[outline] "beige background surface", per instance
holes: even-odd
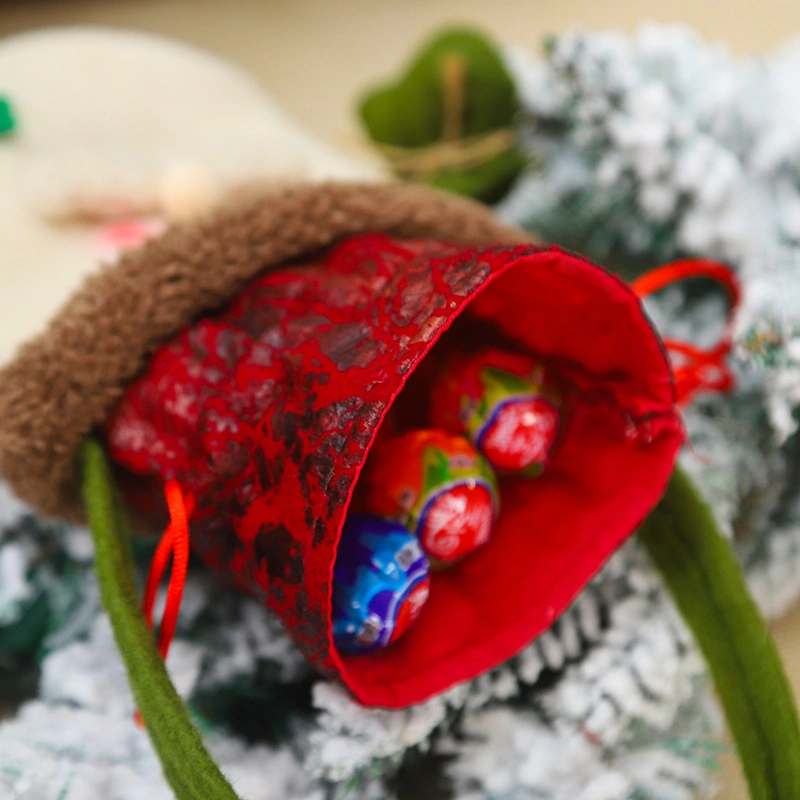
[[[475,22],[502,39],[537,48],[544,35],[579,25],[594,30],[611,27],[632,31],[643,21],[680,22],[693,26],[707,39],[725,43],[737,54],[766,52],[800,30],[800,4],[795,0],[731,0],[727,3],[708,0],[509,0],[213,0],[83,0],[0,2],[0,36],[47,26],[89,24],[134,28],[175,36],[210,50],[254,72],[283,106],[309,128],[345,149],[358,150],[361,146],[352,113],[353,101],[364,87],[398,68],[411,50],[438,25],[453,22]],[[800,695],[800,609],[774,627],[796,693]],[[721,779],[723,800],[744,800],[747,796],[734,756],[727,757]],[[12,285],[0,262],[0,288]]]

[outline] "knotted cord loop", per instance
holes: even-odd
[[[725,360],[731,351],[734,318],[741,301],[741,289],[738,279],[730,268],[720,263],[701,259],[686,259],[654,269],[632,282],[631,286],[640,298],[646,297],[674,283],[691,278],[704,277],[720,282],[728,291],[731,305],[725,330],[719,343],[707,350],[685,341],[667,338],[662,341],[671,359],[678,405],[687,405],[698,391],[729,392],[735,383],[734,375]],[[677,364],[674,356],[678,356],[681,361]]]

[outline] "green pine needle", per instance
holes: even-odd
[[[237,800],[237,796],[205,748],[199,734],[190,721],[185,705],[175,690],[139,608],[135,585],[135,576],[127,525],[104,451],[97,441],[88,440],[82,448],[83,495],[96,552],[95,563],[103,604],[109,615],[118,647],[124,660],[135,699],[163,768],[165,776],[178,800]]]
[[[773,640],[750,594],[740,566],[727,542],[720,533],[711,511],[685,473],[677,468],[661,502],[640,529],[639,536],[665,580],[683,617],[691,629],[708,664],[745,772],[753,800],[788,800],[800,797],[800,728],[792,694]]]

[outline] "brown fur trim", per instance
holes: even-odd
[[[524,233],[500,224],[484,206],[422,187],[393,185],[326,184],[291,188],[241,199],[202,220],[172,228],[161,237],[90,277],[40,336],[22,347],[13,362],[0,372],[0,472],[18,495],[43,513],[79,521],[83,517],[75,461],[82,440],[104,420],[131,380],[140,372],[153,350],[198,315],[218,308],[241,292],[256,275],[296,257],[310,255],[345,237],[375,231],[403,238],[434,238],[466,245],[530,240]]]

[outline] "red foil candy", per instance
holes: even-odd
[[[374,449],[362,480],[365,485],[363,502],[368,512],[398,521],[417,536],[423,549],[435,566],[451,565],[489,541],[499,509],[499,502],[495,477],[486,461],[465,438],[452,435],[440,430],[413,430],[399,436],[382,440]]]
[[[434,424],[449,431],[467,435],[494,469],[502,472],[523,473],[530,477],[539,475],[546,467],[560,431],[562,408],[562,392],[551,371],[541,360],[522,354],[489,348],[475,354],[455,356],[450,360],[432,392],[431,417]]]
[[[209,564],[225,573],[280,614],[298,647],[321,672],[345,684],[364,704],[405,708],[506,661],[551,624],[656,503],[665,486],[683,439],[668,363],[658,339],[629,286],[584,259],[556,248],[527,245],[466,250],[438,242],[392,240],[382,234],[348,240],[311,264],[291,265],[263,276],[226,309],[189,327],[155,353],[148,369],[130,388],[107,427],[109,451],[128,472],[125,484],[131,501],[157,495],[164,480],[177,477],[198,502],[191,524],[193,549]],[[371,443],[390,408],[395,407],[400,426],[412,411],[421,420],[427,412],[422,386],[454,345],[484,346],[483,335],[507,341],[513,349],[546,358],[560,378],[569,406],[561,441],[546,472],[535,482],[507,477],[501,485],[501,510],[492,539],[472,556],[432,576],[430,599],[414,626],[391,647],[365,655],[346,656],[335,649],[331,631],[331,585],[338,538]]]

